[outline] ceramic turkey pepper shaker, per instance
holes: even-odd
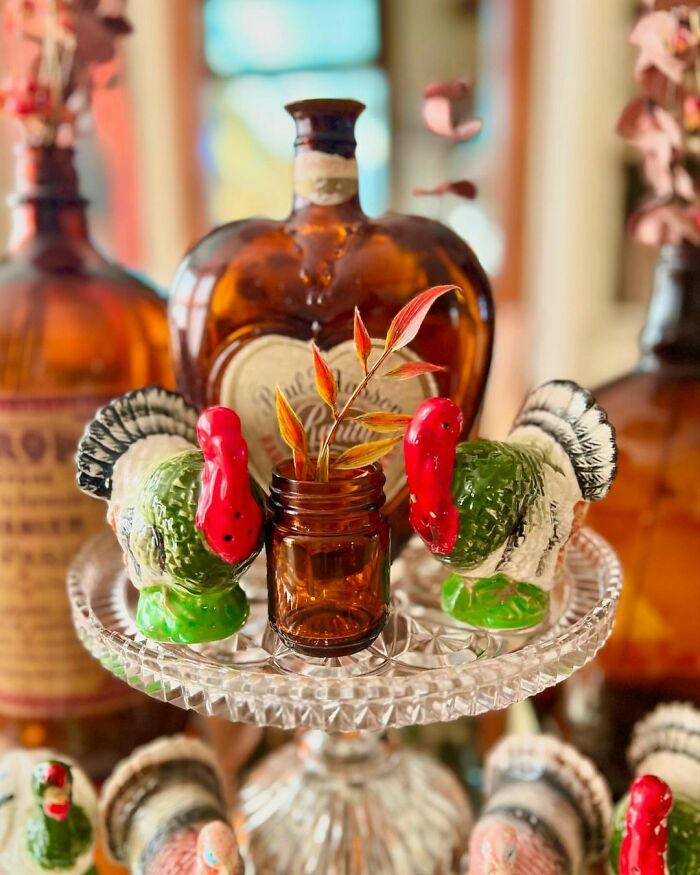
[[[10,749],[0,757],[0,875],[95,875],[94,854],[97,819],[97,801],[94,789],[83,771],[70,761],[58,759],[56,754],[45,750],[29,751]]]
[[[429,398],[419,406],[404,436],[404,455],[410,498],[410,524],[433,554],[453,572],[443,584],[442,607],[452,617],[473,626],[497,629],[526,629],[544,620],[549,607],[549,597],[567,542],[577,527],[587,504],[607,495],[616,473],[617,455],[614,430],[590,393],[571,381],[552,381],[529,393],[506,441],[477,440],[459,442],[462,426],[460,409],[448,398]]]
[[[607,785],[592,763],[569,746],[551,736],[509,736],[490,752],[485,763],[485,806],[471,836],[468,875],[573,875],[583,875],[588,864],[604,855],[607,846],[612,805]]]
[[[181,735],[158,740],[137,750],[119,765],[105,784],[100,802],[101,816],[109,850],[116,861],[129,865],[133,875],[243,875],[244,870],[236,839],[227,817],[222,780],[213,752],[202,742]]]

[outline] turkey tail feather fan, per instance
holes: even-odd
[[[94,419],[88,426],[79,444],[77,453],[78,485],[84,491],[101,498],[109,498],[112,490],[112,479],[115,463],[135,443],[152,435],[166,434],[181,437],[195,445],[196,441],[195,430],[197,411],[178,394],[156,386],[150,386],[130,392],[115,399],[98,411]]]
[[[539,387],[529,394],[514,423],[511,438],[521,429],[534,428],[546,434],[563,448],[572,465],[584,499],[588,501],[595,501],[607,496],[617,471],[617,452],[614,428],[608,420],[606,413],[596,402],[592,394],[571,381],[551,381]]]

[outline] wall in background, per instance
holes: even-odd
[[[624,145],[615,134],[615,123],[630,93],[632,61],[625,44],[634,5],[622,0],[587,0],[533,0],[531,102],[527,180],[525,280],[531,328],[531,376],[537,381],[558,376],[568,377],[594,385],[632,366],[636,355],[636,338],[643,312],[639,302],[624,304],[618,292],[624,231]]]

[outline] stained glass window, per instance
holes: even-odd
[[[364,209],[373,216],[384,211],[389,203],[389,92],[386,74],[377,62],[381,48],[379,0],[225,0],[207,0],[204,7],[205,55],[212,75],[206,89],[206,110],[201,145],[212,220],[219,222],[257,214],[281,218],[289,212],[291,197],[291,161],[293,153],[294,126],[283,106],[290,101],[314,97],[346,97],[360,100],[368,107],[359,120],[357,131],[361,197]]]
[[[254,0],[207,0],[204,13],[206,58],[210,69],[217,75],[226,77],[248,73],[263,73],[367,64],[374,61],[381,50],[379,0]]]

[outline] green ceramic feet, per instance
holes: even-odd
[[[476,627],[492,629],[526,629],[539,624],[547,616],[550,600],[549,593],[532,584],[515,581],[503,573],[479,580],[466,578],[452,573],[443,584],[441,604],[444,611],[457,620]]]
[[[170,586],[159,586],[147,588],[141,591],[138,603],[136,623],[140,631],[149,639],[166,642],[187,644],[202,643],[226,638],[240,630],[248,619],[249,605],[246,597],[240,586],[236,585],[231,589],[198,595],[186,594]]]

